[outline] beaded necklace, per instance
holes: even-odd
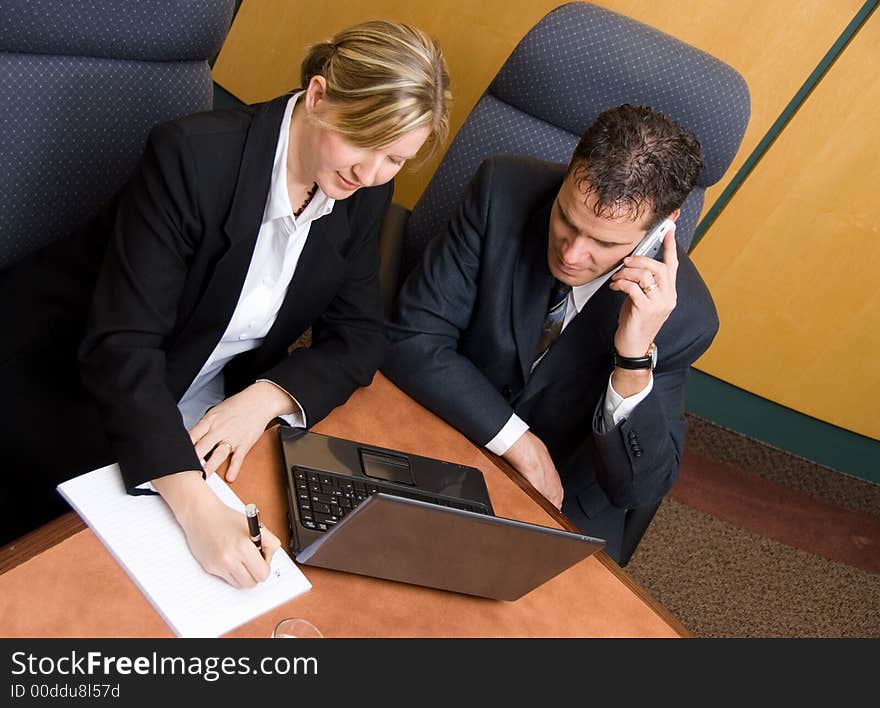
[[[316,181],[312,186],[307,193],[307,197],[303,203],[293,214],[295,218],[299,217],[310,203],[317,191],[318,187]]]

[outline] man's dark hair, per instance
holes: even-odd
[[[703,163],[700,145],[693,135],[661,113],[649,107],[626,104],[603,112],[585,133],[575,149],[569,168],[577,186],[587,196],[592,193],[596,196],[595,213],[599,216],[615,218],[630,215],[635,220],[641,217],[647,207],[653,211],[652,226],[680,207],[697,182]]]

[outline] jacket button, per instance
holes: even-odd
[[[502,394],[505,398],[509,400],[512,396],[512,387],[509,385],[505,385],[502,389]]]

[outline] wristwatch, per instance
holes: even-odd
[[[615,367],[631,370],[640,370],[645,369],[653,371],[656,366],[658,351],[656,346],[653,342],[649,348],[647,354],[641,357],[623,357],[615,349],[613,353],[613,363]]]

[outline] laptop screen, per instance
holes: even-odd
[[[515,600],[604,547],[602,540],[547,527],[381,494],[371,496],[320,538],[295,556],[299,563],[496,599]]]

